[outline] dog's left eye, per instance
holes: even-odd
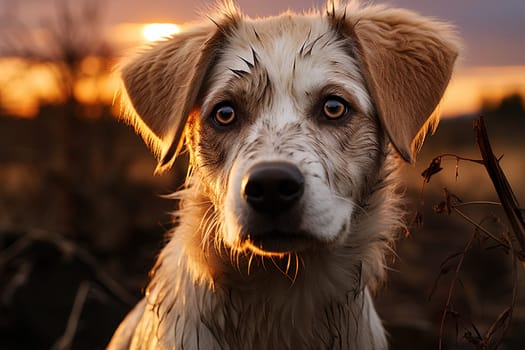
[[[225,105],[220,105],[214,109],[213,116],[214,121],[221,126],[226,126],[231,124],[235,121],[236,117],[236,114],[234,109],[231,105],[227,104],[223,104]]]
[[[348,105],[343,101],[339,98],[331,97],[324,102],[323,109],[323,115],[328,119],[338,119],[342,117],[347,114],[348,110]]]

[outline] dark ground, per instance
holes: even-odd
[[[71,341],[71,349],[103,349],[120,320],[138,299],[148,280],[147,274],[163,242],[163,234],[170,226],[169,212],[176,204],[159,197],[180,187],[182,170],[160,177],[153,177],[154,161],[132,130],[108,117],[102,119],[65,121],[54,108],[47,108],[37,120],[0,118],[0,350],[63,349],[60,345]],[[409,236],[400,240],[386,287],[379,292],[377,299],[378,308],[390,333],[393,349],[438,349],[439,326],[457,257],[442,265],[450,255],[462,251],[475,229],[457,215],[435,214],[431,206],[440,201],[442,188],[446,187],[464,200],[497,200],[483,168],[476,164],[460,163],[459,178],[455,181],[455,160],[443,163],[445,170],[434,177],[421,196],[422,179],[419,175],[433,156],[448,152],[478,158],[470,120],[442,121],[438,134],[427,142],[417,166],[406,170],[405,180],[411,205],[409,211],[423,210],[423,224],[412,228]],[[512,257],[485,240],[476,238],[460,272],[451,305],[456,314],[448,320],[444,349],[476,349],[477,331],[482,336],[512,300]],[[519,200],[525,198],[524,115],[512,116],[499,119],[489,118],[489,130],[496,152],[505,154],[502,163]],[[519,266],[518,296],[510,329],[501,350],[525,350],[525,290],[523,268]],[[487,217],[503,217],[501,210],[492,206],[482,206],[467,213],[478,222]],[[487,224],[497,231],[503,227],[493,220]],[[441,271],[446,273],[438,279]]]

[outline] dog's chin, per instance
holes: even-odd
[[[243,246],[257,254],[262,255],[281,255],[289,253],[299,253],[322,243],[311,235],[305,232],[299,232],[295,233],[291,232],[285,232],[278,230],[272,230],[270,231],[247,235],[243,242]]]

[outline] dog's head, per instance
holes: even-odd
[[[279,254],[348,241],[356,211],[366,211],[367,196],[383,180],[380,176],[389,144],[408,162],[413,161],[418,144],[449,81],[457,53],[454,37],[448,25],[426,19],[408,11],[348,5],[337,8],[330,7],[325,14],[311,13],[300,15],[286,13],[275,18],[248,19],[231,6],[208,24],[192,28],[156,45],[123,68],[122,76],[127,94],[136,112],[130,119],[159,156],[159,171],[169,168],[185,137],[190,152],[195,186],[212,201],[218,223],[216,237],[234,250],[246,249],[263,255]]]

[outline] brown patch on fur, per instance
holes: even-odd
[[[331,96],[336,96],[341,98],[347,102],[351,111],[348,112],[352,114],[359,113],[365,113],[361,109],[359,103],[354,95],[348,92],[345,88],[340,86],[336,84],[331,83],[324,86],[317,91],[312,91],[308,92],[307,96],[311,99],[311,106],[307,112],[307,115],[310,115],[312,119],[318,119],[322,112],[323,106],[327,98]],[[339,125],[339,122],[336,120],[332,120],[328,123],[334,125]],[[334,63],[335,65],[340,63]]]
[[[216,178],[221,169],[225,168],[225,161],[228,153],[229,141],[234,133],[238,134],[239,130],[238,125],[230,126],[222,130],[218,130],[219,127],[212,126],[213,121],[210,121],[208,115],[202,116],[197,111],[191,115],[186,131],[186,137],[188,144],[188,148],[190,151],[190,165],[205,177],[212,176]],[[237,120],[235,124],[239,124]]]
[[[252,48],[252,58],[248,59],[240,56],[239,59],[246,63],[249,69],[248,71],[243,70],[229,69],[233,74],[226,84],[224,89],[213,97],[209,104],[209,109],[203,112],[202,118],[207,118],[212,111],[214,107],[221,103],[227,102],[231,103],[235,110],[237,122],[244,124],[251,121],[256,116],[260,114],[262,108],[271,105],[273,93],[273,87],[267,70],[259,62],[256,51]],[[205,93],[210,87],[206,86]]]
[[[363,71],[369,92],[374,100],[378,115],[395,148],[406,161],[414,161],[415,154],[428,125],[436,122],[431,117],[442,96],[451,76],[455,60],[458,54],[458,43],[449,25],[423,18],[409,11],[388,9],[378,6],[361,11],[358,15],[347,16],[346,12],[338,14],[334,11],[331,17],[333,27],[344,35],[352,39],[352,44],[356,47],[355,54],[363,67]]]

